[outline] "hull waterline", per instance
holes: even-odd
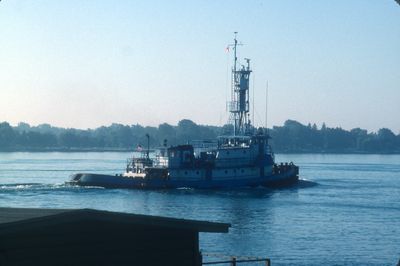
[[[82,186],[92,186],[108,188],[142,189],[170,189],[183,188],[206,189],[226,189],[250,187],[256,187],[260,186],[273,188],[289,186],[295,184],[298,180],[298,171],[297,167],[294,167],[282,173],[273,174],[269,176],[243,179],[213,180],[199,180],[191,181],[163,180],[157,179],[137,178],[127,177],[120,175],[108,175],[88,173],[80,173],[73,176],[70,184]]]

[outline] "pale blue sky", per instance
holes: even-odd
[[[45,123],[66,127],[91,128],[112,123],[155,125],[164,122],[175,124],[185,117],[201,124],[222,125],[226,120],[225,103],[228,91],[227,80],[228,54],[224,51],[227,44],[232,43],[233,31],[239,31],[238,38],[244,45],[240,49],[240,56],[252,58],[256,108],[256,126],[264,122],[265,83],[269,83],[268,125],[280,125],[287,119],[294,119],[303,123],[314,122],[319,126],[324,122],[329,126],[348,129],[359,127],[375,131],[382,127],[388,127],[398,134],[400,129],[400,6],[393,0],[327,1],[129,1],[81,1],[2,0],[0,4],[0,121],[8,121],[14,125],[21,121],[35,125]]]

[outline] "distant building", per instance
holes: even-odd
[[[188,220],[142,215],[83,209],[74,210],[62,209],[30,209],[0,208],[0,265],[201,265],[201,256],[199,250],[199,232],[228,232],[229,224]]]

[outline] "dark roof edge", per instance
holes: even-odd
[[[14,208],[0,208],[0,212],[7,213],[16,213],[24,216],[23,212],[30,212],[31,217],[28,215],[17,220],[3,223],[0,222],[0,228],[31,223],[50,222],[63,217],[69,220],[94,219],[104,221],[115,221],[123,223],[128,223],[142,225],[150,225],[164,227],[198,231],[199,232],[228,232],[230,224],[226,223],[191,220],[166,217],[136,214],[89,209],[58,209]]]

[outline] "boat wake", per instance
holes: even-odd
[[[309,180],[303,179],[299,179],[297,183],[297,184],[294,185],[294,187],[299,188],[307,188],[314,187],[320,184],[317,184],[319,183]]]
[[[3,190],[20,190],[33,189],[38,188],[43,186],[45,184],[37,183],[12,183],[8,184],[0,184],[0,191]]]
[[[72,191],[77,190],[81,191],[83,188],[79,186],[72,185],[67,183],[52,184],[46,183],[10,183],[8,184],[0,184],[0,193],[17,192],[35,192],[56,191]],[[94,188],[99,189],[99,187],[85,187],[85,189],[89,189]]]

